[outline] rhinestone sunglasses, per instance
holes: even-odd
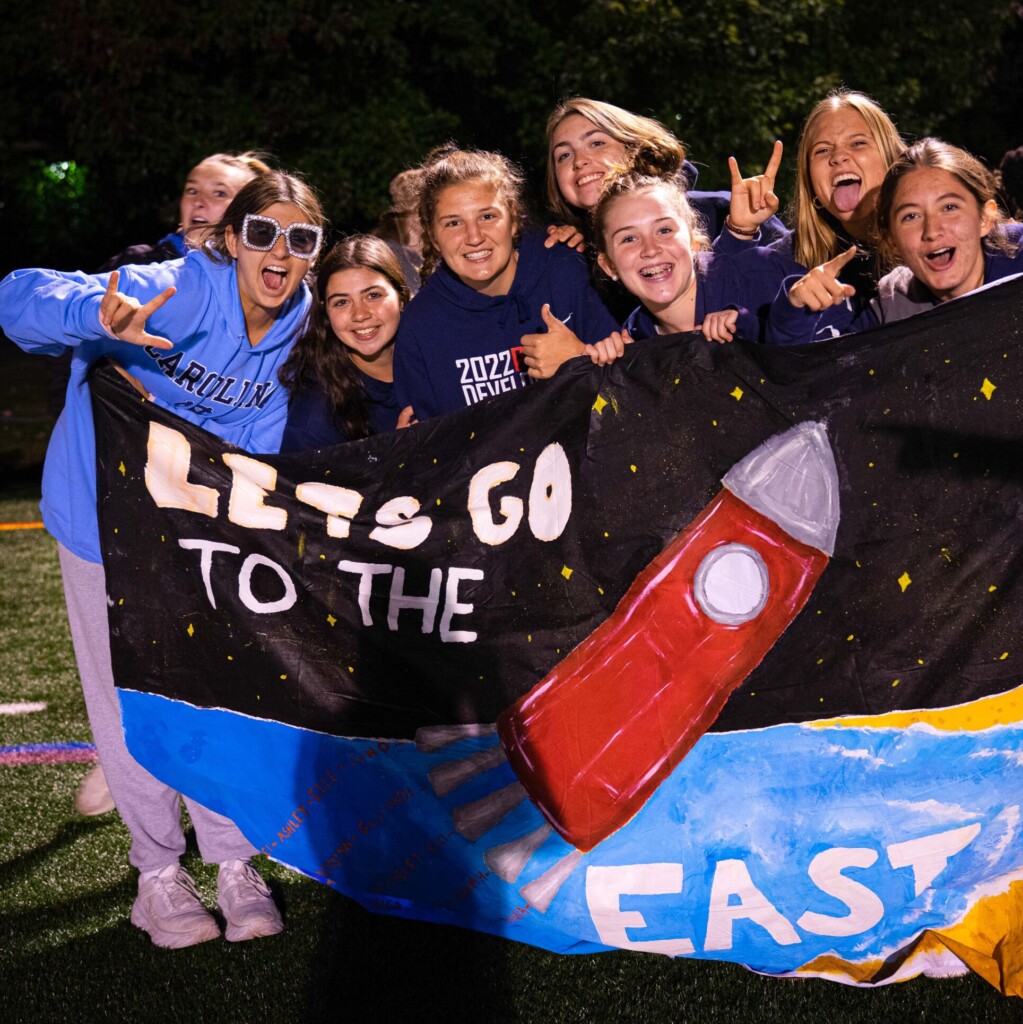
[[[294,257],[310,260],[316,256],[322,243],[323,232],[320,227],[305,223],[292,223],[285,230],[275,218],[265,215],[249,213],[245,215],[242,226],[241,239],[246,248],[258,251],[270,251],[282,234],[285,239],[287,250]]]

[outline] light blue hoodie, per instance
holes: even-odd
[[[147,349],[110,338],[98,323],[99,307],[110,276],[35,269],[16,271],[0,282],[0,329],[26,351],[58,356],[68,346],[74,350],[66,404],[51,437],[44,466],[42,512],[46,528],[62,544],[87,562],[102,562],[96,511],[95,452],[91,401],[85,374],[92,363],[108,355],[141,381],[159,405],[234,444],[256,453],[277,452],[287,415],[288,395],[276,375],[306,320],[312,298],[304,282],[263,339],[254,348],[248,341],[233,260],[219,264],[197,250],[178,261],[121,267],[118,290],[145,303],[172,285],[178,292],[148,319],[146,331],[172,341],[172,350]]]

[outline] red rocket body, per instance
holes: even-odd
[[[831,555],[838,518],[837,473],[823,426],[801,424],[765,443],[725,474],[723,491],[638,575],[612,615],[528,693],[498,717],[498,731],[506,753],[523,787],[555,829],[578,850],[588,851],[630,820],[715,720],[730,695],[757,666],[805,604]]]

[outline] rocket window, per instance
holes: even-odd
[[[746,545],[731,543],[716,548],[704,557],[697,570],[694,581],[694,594],[702,611],[715,622],[726,625],[738,625],[754,619],[763,610],[769,595],[769,579],[767,567],[760,555],[752,548]]]

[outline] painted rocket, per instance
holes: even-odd
[[[585,853],[629,821],[714,721],[730,695],[757,666],[805,604],[833,552],[839,517],[837,470],[824,425],[807,421],[770,438],[729,470],[713,500],[638,576],[611,616],[529,692],[499,716],[497,726],[503,748],[527,794],[561,836]]]

